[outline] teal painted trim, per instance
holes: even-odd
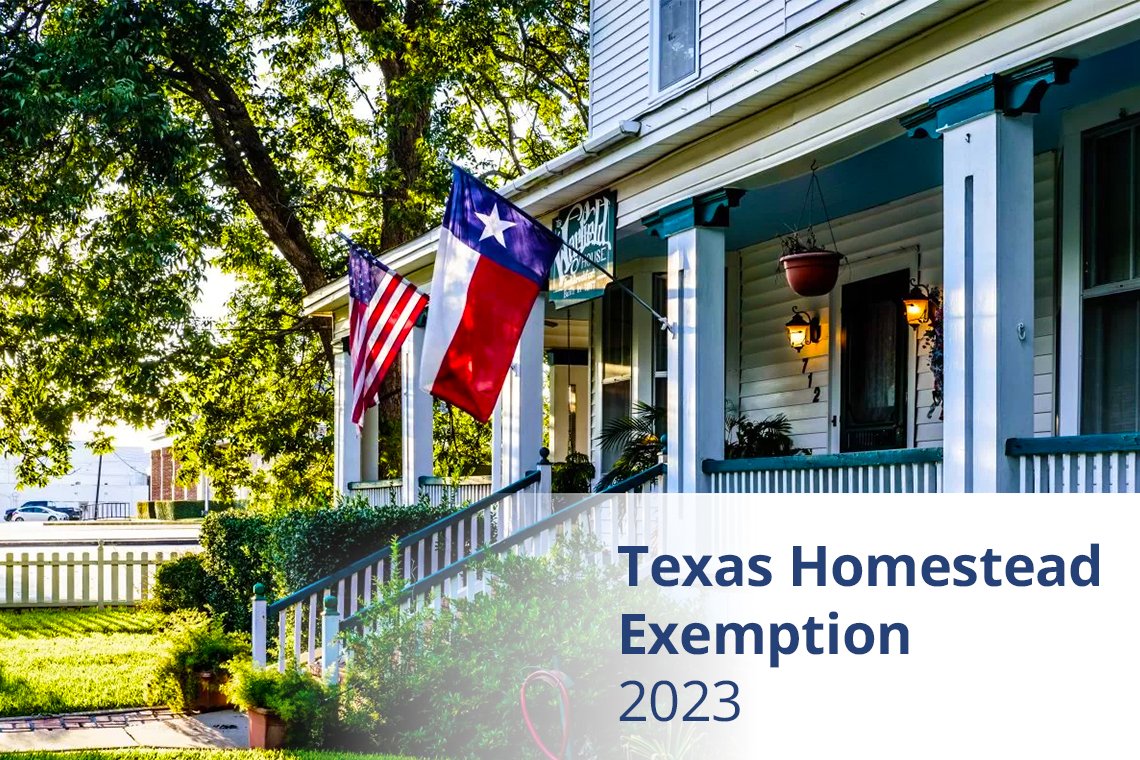
[[[419,476],[418,481],[419,486],[438,485],[456,486],[473,485],[486,485],[491,483],[491,476],[470,476],[459,478],[451,478],[428,476]]]
[[[1008,116],[1039,112],[1042,100],[1049,87],[1055,84],[1068,84],[1071,71],[1079,64],[1075,59],[1047,58],[1018,68],[1004,74],[989,74],[929,100],[927,104],[901,117],[900,122],[912,138],[941,138],[941,130],[987,113],[1001,112]]]
[[[401,548],[412,545],[452,524],[459,522],[488,507],[492,506],[508,496],[540,481],[540,473],[533,470],[521,479],[469,506],[399,540],[398,547]],[[266,614],[272,616],[294,604],[331,587],[340,581],[391,556],[391,547],[389,546],[368,556],[269,605]]]
[[[1140,451],[1140,433],[1128,433],[1124,434],[1110,434],[1037,438],[1011,438],[1006,441],[1006,454],[1012,456],[1123,452]]]
[[[942,462],[944,449],[937,447],[848,453],[831,455],[807,455],[729,460],[705,460],[701,466],[705,474],[736,472],[809,470],[830,468],[931,463]]]
[[[489,547],[485,547],[417,582],[408,588],[403,596],[414,596],[441,584],[443,579],[454,576],[469,565],[490,556],[500,554],[547,529],[551,526],[561,524],[569,518],[600,500],[604,500],[613,494],[626,493],[666,473],[666,464],[660,463],[605,490],[558,511],[496,543]],[[350,630],[360,624],[361,612],[340,622],[340,631]]]
[[[671,204],[654,213],[642,218],[642,224],[648,228],[650,235],[666,239],[671,236],[696,227],[727,227],[729,222],[729,210],[739,205],[740,199],[745,193],[744,189],[730,188],[721,188]]]
[[[398,479],[385,479],[387,480],[369,481],[354,481],[348,483],[348,490],[365,490],[383,488],[397,487],[402,485],[402,480]]]

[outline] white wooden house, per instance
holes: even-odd
[[[603,424],[641,401],[667,407],[667,486],[669,491],[978,491],[1140,490],[1140,140],[1140,2],[1129,0],[593,0],[591,11],[592,104],[587,142],[509,184],[501,192],[545,222],[578,201],[611,189],[617,197],[616,277],[668,314],[675,335],[658,332],[650,315],[617,290],[563,310],[539,299],[495,418],[494,489],[515,481],[534,466],[543,436],[543,382],[549,376],[552,457],[586,450],[601,469],[612,463],[594,442]],[[836,248],[847,257],[836,286],[825,296],[797,297],[778,270],[782,238],[800,222],[812,164],[816,164]],[[724,461],[726,399],[757,420],[784,413],[807,457]],[[389,487],[411,494],[432,471],[430,399],[417,389],[419,327],[404,350],[405,477]],[[338,369],[337,485],[367,490],[376,475],[374,418],[360,434],[347,420],[350,376]],[[943,393],[937,397],[926,324],[911,330],[900,305],[914,280],[943,293]],[[381,255],[386,262],[427,288],[439,231]],[[338,335],[347,335],[347,283],[342,279],[309,297],[307,311],[335,315]],[[794,308],[820,320],[819,340],[794,351],[785,330]],[[832,246],[818,206],[812,218],[822,243]]]

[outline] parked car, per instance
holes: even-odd
[[[27,502],[12,512],[7,519],[12,522],[29,521],[64,521],[72,519],[70,514],[56,507],[47,506],[48,502]]]

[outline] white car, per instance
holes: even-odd
[[[64,521],[68,520],[68,514],[45,506],[22,506],[14,511],[8,519],[13,522],[28,521]]]

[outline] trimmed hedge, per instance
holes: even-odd
[[[203,500],[183,500],[167,501],[138,501],[136,507],[138,519],[155,519],[168,521],[203,518],[207,503]],[[233,508],[238,505],[234,502],[211,500],[209,504],[209,512],[222,512]]]
[[[249,630],[253,585],[258,583],[266,584],[270,599],[280,598],[383,548],[394,539],[410,534],[452,513],[458,507],[450,505],[433,506],[425,499],[411,505],[386,504],[376,507],[359,498],[333,504],[316,500],[307,500],[292,504],[217,512],[212,509],[203,522],[200,535],[203,566],[211,582],[210,605],[230,630]]]

